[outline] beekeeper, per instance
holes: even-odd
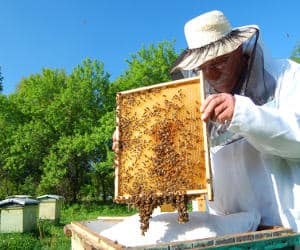
[[[296,63],[289,60],[273,60],[266,52],[261,40],[259,28],[255,25],[233,28],[221,11],[212,11],[201,15],[187,22],[184,29],[188,48],[178,57],[171,72],[175,78],[195,76],[202,70],[205,80],[207,98],[201,107],[202,119],[208,123],[211,149],[212,170],[213,174],[214,201],[209,203],[209,209],[211,213],[223,215],[247,211],[257,212],[261,218],[260,223],[266,225],[282,225],[300,232],[300,66]]]

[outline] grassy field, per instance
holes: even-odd
[[[0,249],[13,250],[36,250],[34,249],[69,250],[71,247],[71,243],[70,239],[64,235],[63,228],[64,226],[72,221],[77,221],[95,219],[99,216],[123,216],[135,214],[137,210],[130,209],[125,205],[114,204],[111,202],[84,202],[66,206],[64,206],[61,212],[60,222],[56,223],[48,221],[38,221],[38,231],[31,233],[18,233],[0,234]]]

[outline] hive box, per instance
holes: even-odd
[[[173,81],[127,91],[119,92],[117,96],[117,128],[118,152],[116,157],[115,176],[115,200],[126,202],[134,195],[146,193],[153,193],[157,194],[184,192],[188,195],[199,196],[208,195],[209,200],[213,199],[209,151],[206,125],[200,119],[200,105],[204,98],[203,83],[198,77],[175,81]]]
[[[38,206],[38,201],[33,199],[27,198],[22,199],[20,198],[10,198],[0,202],[1,216],[1,221],[0,226],[1,224],[0,233],[21,232],[31,232],[37,228]]]
[[[123,218],[115,218],[103,217],[92,221],[87,221],[73,222],[64,226],[64,233],[71,238],[71,248],[75,250],[92,249],[111,249],[150,250],[200,249],[213,249],[217,250],[224,249],[234,249],[238,250],[247,249],[287,249],[298,249],[300,242],[300,234],[294,232],[290,229],[279,227],[266,227],[254,232],[249,232],[238,234],[232,234],[208,238],[203,239],[201,235],[192,240],[163,243],[158,243],[154,245],[138,245],[133,247],[126,246],[103,236],[102,232],[120,222]]]
[[[42,219],[53,220],[58,221],[60,217],[60,212],[63,202],[63,197],[58,195],[54,195],[46,194],[48,195],[43,195],[36,198],[40,201],[39,206],[39,218]]]

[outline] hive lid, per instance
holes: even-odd
[[[63,196],[50,194],[44,194],[46,195],[38,196],[37,199],[39,200],[50,199],[54,199],[59,200],[64,198]]]
[[[0,207],[17,206],[35,205],[39,204],[39,201],[34,199],[28,198],[10,198],[0,201]]]
[[[34,198],[30,195],[9,195],[11,196],[7,196],[6,199],[15,198],[25,199],[26,198]]]

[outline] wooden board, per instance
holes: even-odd
[[[201,121],[199,108],[204,97],[201,76],[182,80],[159,84],[127,91],[119,92],[117,96],[117,127],[118,147],[116,159],[115,182],[115,199],[120,200],[127,200],[132,195],[153,193],[160,194],[182,192],[195,196],[208,194],[208,198],[212,200],[211,174],[209,152],[207,138],[206,125]]]

